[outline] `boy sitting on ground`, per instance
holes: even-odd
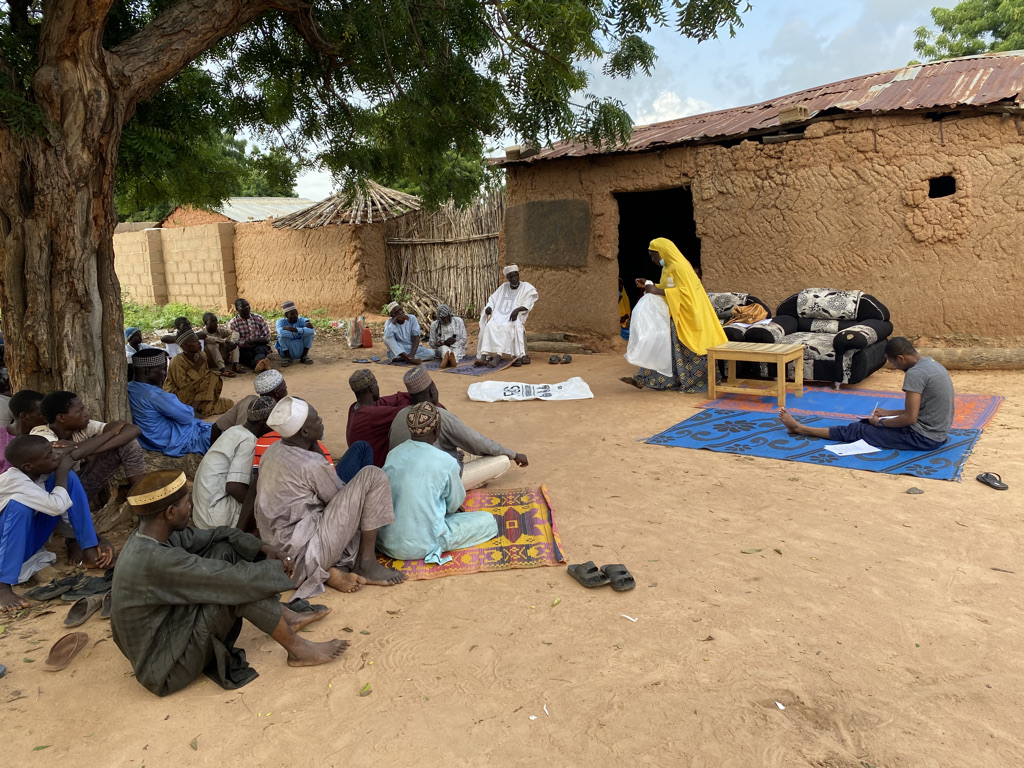
[[[14,420],[8,425],[0,427],[0,474],[11,467],[3,454],[7,447],[16,437],[29,434],[31,430],[46,423],[46,419],[42,416],[40,405],[44,395],[33,390],[21,390],[12,396],[8,405]]]
[[[836,427],[820,428],[806,426],[798,421],[784,409],[780,409],[779,416],[790,433],[825,438],[839,442],[852,442],[863,440],[870,445],[883,449],[928,451],[938,448],[947,442],[954,415],[954,389],[950,376],[944,367],[929,357],[922,357],[908,339],[901,337],[892,337],[886,345],[885,352],[888,362],[905,373],[903,388],[905,395],[905,407],[899,410],[875,409],[869,418]]]
[[[29,606],[27,601],[13,592],[12,586],[26,581],[43,568],[55,562],[56,556],[45,549],[45,544],[62,520],[69,524],[77,541],[82,548],[82,564],[89,568],[108,568],[115,560],[114,549],[107,540],[96,535],[84,489],[70,467],[80,458],[75,448],[67,451],[58,458],[50,442],[38,435],[23,435],[15,438],[6,448],[5,457],[12,467],[0,476],[0,612],[16,611]]]

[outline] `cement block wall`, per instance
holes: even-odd
[[[167,304],[168,298],[164,268],[161,229],[147,229],[142,231],[118,234],[114,234],[115,271],[120,281],[122,288],[127,290],[133,299],[139,302],[149,304]]]
[[[1024,278],[1024,139],[1012,118],[992,114],[949,117],[940,123],[922,115],[886,115],[821,122],[808,126],[803,139],[769,145],[746,141],[732,147],[710,145],[669,149],[659,153],[584,157],[508,167],[508,206],[533,200],[582,199],[590,205],[592,223],[587,267],[577,269],[521,268],[522,277],[537,286],[541,297],[530,319],[531,330],[562,330],[613,338],[617,333],[618,206],[613,194],[691,186],[706,290],[752,292],[772,306],[804,287],[858,289],[875,295],[890,308],[897,333],[918,339],[923,346],[1019,346],[1024,343],[1024,326],[1011,320],[1024,314],[1024,294],[1016,288]],[[929,198],[929,179],[948,174],[957,178],[957,190],[952,196]]]

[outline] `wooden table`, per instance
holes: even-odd
[[[779,407],[785,407],[786,389],[790,386],[797,397],[803,397],[803,344],[770,344],[743,342],[730,342],[708,349],[708,366],[709,396],[714,400],[719,393],[754,394],[770,394],[772,390],[776,390]],[[775,383],[758,380],[737,379],[737,361],[761,363],[774,363],[777,367],[777,378]],[[728,360],[728,386],[715,385],[717,360]],[[795,381],[791,384],[786,381],[786,363],[795,361]]]

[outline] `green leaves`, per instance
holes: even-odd
[[[928,60],[945,59],[991,52],[1018,50],[1024,47],[1024,0],[963,0],[952,8],[934,7],[930,13],[938,31],[923,26],[915,30],[914,50]]]

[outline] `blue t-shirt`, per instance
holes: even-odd
[[[181,403],[176,396],[154,385],[135,381],[127,384],[128,395],[133,421],[141,429],[140,444],[144,449],[159,452],[171,457],[179,457],[187,453],[205,454],[210,449],[211,424],[195,418],[192,408]]]

